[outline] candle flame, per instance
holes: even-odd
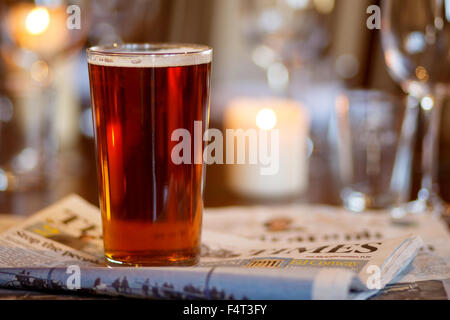
[[[30,11],[26,18],[26,28],[28,32],[34,35],[38,35],[43,33],[48,29],[50,22],[50,16],[48,11],[46,8],[38,7]]]
[[[264,108],[257,113],[256,119],[256,123],[259,128],[265,130],[270,130],[274,128],[277,122],[277,118],[275,113],[272,109],[266,108]]]

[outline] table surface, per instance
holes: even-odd
[[[13,212],[20,215],[9,215],[0,219],[0,228],[4,224],[14,224],[33,212],[45,207],[59,199],[71,193],[76,193],[80,195],[91,203],[98,204],[94,148],[92,140],[82,140],[76,152],[66,152],[61,155],[58,178],[36,189],[16,194],[10,194],[0,193],[0,212]],[[310,160],[309,185],[306,193],[300,197],[280,200],[280,203],[292,203],[303,202],[333,205],[339,205],[340,201],[337,192],[338,188],[327,164],[326,154],[319,149],[314,152]],[[206,207],[215,207],[260,204],[274,205],[273,201],[265,204],[264,200],[245,199],[229,191],[223,183],[226,172],[224,166],[213,165],[207,167],[206,184],[204,199]],[[423,281],[409,284],[396,284],[388,286],[371,299],[449,299],[450,293],[445,290],[450,288],[448,281]],[[85,299],[106,299],[101,297],[69,295],[57,295],[46,293],[0,289],[0,299],[53,299],[62,300]],[[450,226],[449,216],[445,216],[446,222]]]
[[[450,279],[441,281],[441,280],[422,281],[413,283],[400,283],[387,286],[376,295],[370,298],[372,300],[450,300]],[[54,294],[47,292],[37,292],[18,290],[10,290],[0,289],[0,300],[94,300],[117,299],[122,299],[119,297],[104,297],[62,294]],[[25,218],[8,215],[0,215],[0,231],[20,222]]]

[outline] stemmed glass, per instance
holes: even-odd
[[[450,84],[450,1],[446,0],[382,0],[382,18],[381,37],[385,61],[394,80],[399,83],[404,91],[416,100],[424,116],[424,135],[422,143],[422,173],[421,186],[416,200],[397,211],[407,213],[431,212],[435,214],[441,213],[443,208],[443,202],[439,196],[436,184],[438,133],[442,102],[449,90]]]
[[[90,13],[90,3],[86,0],[34,0],[0,1],[0,54],[8,72],[3,74],[5,95],[0,95],[0,134],[0,191],[25,191],[42,184],[49,175],[53,176],[56,171],[54,166],[58,148],[55,131],[56,97],[55,73],[69,55],[76,53],[83,45],[89,31]]]

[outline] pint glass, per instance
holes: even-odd
[[[208,127],[210,79],[212,49],[206,46],[177,44],[125,44],[110,46],[92,47],[87,51],[90,81],[92,110],[95,133],[99,194],[102,219],[105,255],[109,265],[145,266],[150,265],[191,265],[197,263],[199,255],[203,205],[202,194],[204,178],[203,149],[203,136]],[[173,149],[181,142],[180,135],[184,138],[183,142],[193,150],[182,149],[183,162],[173,160]],[[194,150],[195,138],[200,144],[200,152]]]

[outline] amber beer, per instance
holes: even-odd
[[[88,58],[92,108],[95,132],[100,204],[102,215],[105,255],[109,264],[137,265],[187,265],[197,263],[199,255],[203,203],[202,196],[204,169],[201,161],[194,161],[199,155],[191,151],[192,163],[174,164],[171,158],[172,149],[178,142],[171,139],[172,132],[177,129],[187,129],[194,138],[194,121],[202,121],[203,132],[208,128],[210,77],[212,51],[209,47],[196,45],[128,45],[107,47],[95,47],[88,49]]]

